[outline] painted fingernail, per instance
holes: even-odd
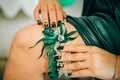
[[[58,28],[60,26],[62,22],[59,20],[58,23]]]
[[[58,69],[57,67],[57,71],[60,71],[59,67]]]
[[[58,68],[63,68],[64,66],[65,65],[62,65],[58,66]]]
[[[61,59],[61,56],[55,56],[54,59],[57,60]]]
[[[65,47],[64,46],[60,46],[56,49],[61,50]]]
[[[68,73],[68,76],[71,76],[72,74],[73,73]]]
[[[52,72],[48,72],[48,75],[52,74],[50,73]]]
[[[55,28],[56,26],[55,22],[52,22],[52,28]]]
[[[46,21],[44,24],[45,29],[46,28],[48,28],[48,23]]]
[[[60,62],[58,62],[57,65],[58,68],[63,68],[64,67],[64,63]]]
[[[43,23],[39,20],[37,20],[37,24],[40,25]]]

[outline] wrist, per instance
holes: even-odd
[[[115,75],[115,79],[120,79],[120,56],[117,56],[117,60],[116,67]]]

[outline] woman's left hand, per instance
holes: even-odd
[[[109,52],[100,48],[93,46],[64,46],[63,50],[61,50],[62,54],[61,59],[60,59],[57,61],[64,62],[72,62],[69,64],[64,64],[64,67],[60,69],[63,70],[72,70],[71,76],[69,77],[82,77],[89,76],[98,78],[103,79],[112,79],[114,74],[114,70],[115,66],[116,56]]]

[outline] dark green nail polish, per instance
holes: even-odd
[[[57,60],[61,59],[61,56],[55,56],[54,59]]]
[[[58,23],[58,28],[60,26],[62,22],[59,20]]]
[[[60,62],[58,62],[57,65],[58,68],[63,68],[64,67],[64,63]]]
[[[52,72],[48,72],[48,75],[52,74],[50,73]]]
[[[39,20],[37,20],[37,24],[40,25],[43,23]]]
[[[45,29],[46,28],[48,28],[48,23],[46,21],[44,24]]]
[[[71,76],[72,74],[73,73],[68,73],[68,76]]]
[[[60,46],[56,49],[61,50],[65,47],[64,46]]]
[[[55,28],[56,26],[55,22],[52,22],[52,28]]]

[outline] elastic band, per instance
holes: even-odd
[[[114,72],[113,79],[115,79],[116,74],[116,70],[117,66],[118,56],[116,56],[115,67],[114,68]]]

